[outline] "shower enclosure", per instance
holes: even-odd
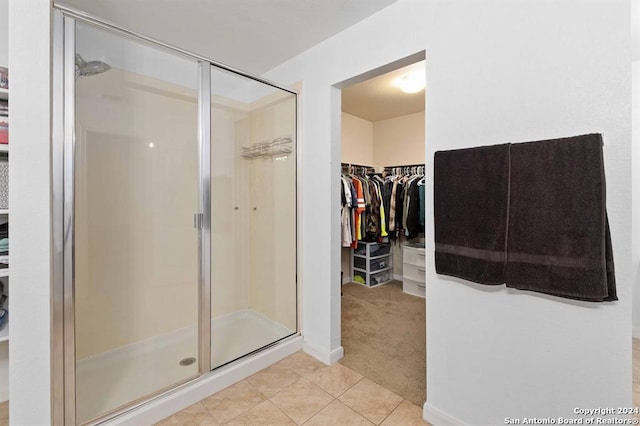
[[[59,153],[60,187],[54,209],[59,209],[58,239],[63,267],[59,285],[63,327],[64,423],[79,424],[108,418],[176,387],[210,373],[297,334],[297,93],[199,57],[65,9],[56,13],[56,66],[65,90],[60,103],[61,131],[53,150]]]

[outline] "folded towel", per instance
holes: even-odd
[[[526,143],[513,144],[511,148],[511,184],[509,213],[508,262],[506,273],[506,283],[508,287],[545,293],[570,298],[592,301],[617,301],[613,268],[613,261],[605,201],[605,183],[602,153],[602,137],[598,133],[575,137]]]
[[[439,152],[435,154],[434,177],[435,262],[438,273],[492,285],[506,283],[508,287],[545,293],[562,297],[591,301],[617,301],[610,234],[606,212],[604,171],[601,134],[592,134],[570,138]]]
[[[496,285],[504,283],[505,254],[506,244],[509,161],[509,144],[448,151],[435,152],[434,173],[435,258],[437,273],[454,276],[479,283]]]

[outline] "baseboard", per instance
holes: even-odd
[[[640,339],[640,326],[633,326],[632,329],[632,337],[635,338]]]
[[[344,357],[344,348],[341,346],[331,352],[329,356],[330,364],[331,365],[337,363],[340,359]]]
[[[343,277],[342,283],[343,285],[349,283],[353,282],[352,281],[352,277],[350,276],[345,276],[347,277]]]
[[[426,401],[423,406],[423,419],[428,422],[435,425],[442,426],[464,426],[464,423],[456,418],[432,406]]]
[[[121,415],[103,424],[108,425],[129,425],[154,424],[167,417],[215,393],[240,381],[302,349],[302,336],[294,336],[270,348],[257,353],[228,366],[204,375],[169,392],[143,405]]]
[[[403,275],[395,274],[393,274],[393,279],[397,281],[403,281]]]
[[[319,346],[309,342],[305,340],[303,344],[303,350],[308,354],[312,356],[322,362],[328,365],[332,365],[341,359],[344,355],[344,350],[342,346],[339,347],[330,352]]]

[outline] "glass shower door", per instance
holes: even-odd
[[[289,336],[297,332],[296,251],[297,206],[296,197],[296,94],[213,66],[211,70],[211,325],[211,367],[217,368]]]
[[[178,384],[198,375],[199,232],[194,226],[194,213],[199,211],[198,85],[197,62],[87,24],[77,23],[75,35],[76,70],[75,93],[75,234],[74,295],[75,299],[76,421],[82,423]]]

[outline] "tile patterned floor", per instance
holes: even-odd
[[[10,402],[6,401],[2,403],[0,403],[0,426],[8,426],[9,424],[9,403]]]
[[[640,339],[633,338],[632,354],[633,378],[632,387],[633,385],[633,407],[640,407]]]
[[[307,425],[311,426],[342,425],[424,426],[429,424],[422,420],[422,409],[339,363],[329,367],[303,352],[298,352],[260,372],[209,397],[158,423],[159,426],[244,425]]]
[[[303,425],[308,426],[341,425],[373,425],[394,426],[430,425],[422,420],[422,409],[406,400],[374,383],[356,372],[339,364],[328,367],[303,352],[298,352],[260,372],[193,405],[158,423],[159,426],[167,426],[252,425]],[[633,405],[640,408],[640,339],[633,339]],[[0,426],[9,425],[8,401],[0,404]]]

